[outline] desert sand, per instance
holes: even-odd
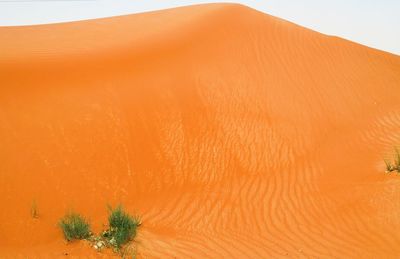
[[[0,250],[0,258],[51,258],[108,257],[112,254],[99,254],[84,242],[66,243],[56,223],[70,208],[87,216],[97,232],[102,229],[107,217],[106,205],[122,203],[129,212],[141,215],[143,222],[135,242],[138,258],[400,258],[400,176],[385,173],[383,158],[391,155],[395,146],[400,144],[400,57],[339,38],[325,35],[240,5],[230,4],[207,4],[110,18],[55,24],[0,28]],[[39,218],[32,218],[30,212],[33,203],[37,204]]]

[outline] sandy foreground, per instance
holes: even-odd
[[[385,173],[383,158],[391,155],[395,146],[400,144],[400,57],[337,38],[324,35],[240,5],[224,4],[209,4],[117,17],[59,24],[0,28],[0,205],[0,258],[54,258],[109,257],[111,253],[99,254],[83,242],[66,243],[56,223],[71,208],[89,217],[96,231],[100,231],[107,218],[106,205],[122,203],[128,211],[142,216],[143,224],[134,243],[140,258],[283,258],[287,257],[330,258],[400,258],[400,176]],[[29,211],[33,203],[37,204],[39,219],[33,219]]]

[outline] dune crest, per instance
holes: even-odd
[[[127,209],[142,215],[143,221],[137,240],[138,255],[144,258],[266,258],[295,257],[338,258],[398,258],[400,254],[400,178],[394,174],[385,174],[383,160],[400,142],[400,57],[337,38],[324,35],[240,5],[228,4],[207,4],[111,18],[47,25],[0,28],[0,195],[3,208],[0,212],[0,258],[31,256],[57,258],[65,255],[95,257],[99,255],[83,242],[66,245],[56,224],[64,213],[71,208],[89,217],[96,231],[101,230],[106,218],[106,204],[122,203]],[[33,203],[37,204],[38,218],[33,220],[29,212]]]

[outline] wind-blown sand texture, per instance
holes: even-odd
[[[142,215],[143,223],[134,244],[140,258],[279,258],[290,257],[327,258],[400,258],[400,176],[385,173],[383,160],[400,142],[400,57],[337,38],[324,35],[240,5],[228,4],[209,4],[117,17],[59,24],[0,28],[0,258],[54,258],[68,256],[101,256],[83,242],[65,243],[57,223],[67,210],[73,209],[89,217],[96,231],[100,231],[107,218],[106,204],[122,203],[128,211]],[[33,202],[37,204],[39,219],[33,219],[29,213]]]

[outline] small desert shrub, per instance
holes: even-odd
[[[120,249],[122,245],[123,245],[131,240],[136,236],[136,232],[137,228],[141,223],[140,218],[136,216],[133,217],[126,213],[121,205],[120,205],[115,208],[109,207],[109,215],[108,219],[109,225],[109,229],[103,232],[102,236],[107,239],[108,243],[116,249]]]
[[[37,219],[39,216],[37,205],[35,201],[34,200],[31,206],[31,211],[30,209],[31,216],[32,218]]]
[[[78,214],[71,212],[67,214],[60,220],[59,225],[63,232],[66,240],[69,241],[76,239],[85,239],[91,236],[90,226],[88,222],[85,218]]]
[[[395,153],[394,166],[399,173],[400,171],[400,150],[397,148],[396,147]]]
[[[390,172],[394,171],[394,167],[389,160],[386,159],[384,160],[386,168],[386,172]]]
[[[124,258],[128,255],[135,259],[136,249],[133,250],[129,247],[124,247],[122,250],[122,246],[133,239],[136,235],[137,227],[141,225],[141,219],[137,216],[133,217],[124,211],[123,206],[118,206],[115,208],[109,207],[109,211],[108,222],[109,228],[101,233],[100,235],[95,235],[91,233],[88,221],[80,215],[72,212],[67,214],[60,220],[59,225],[63,232],[66,240],[69,241],[76,239],[86,239],[95,249],[99,251],[107,248],[111,248],[118,253]]]
[[[384,161],[386,166],[386,172],[390,172],[397,171],[399,174],[400,172],[400,151],[397,147],[395,150],[394,160],[393,158],[393,163],[390,161],[385,159]]]

